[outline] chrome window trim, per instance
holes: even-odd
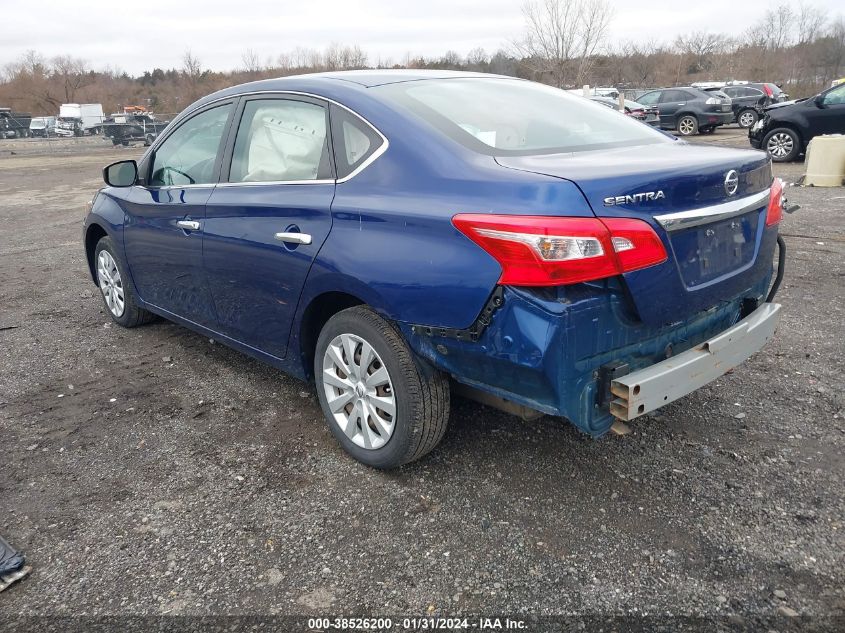
[[[770,196],[770,188],[758,193],[725,203],[686,211],[677,212],[655,216],[654,219],[667,231],[674,231],[697,226],[737,216],[759,208],[767,202]]]
[[[333,184],[337,181],[333,179],[316,179],[312,180],[301,180],[279,181],[257,181],[235,182],[223,182],[217,183],[216,187],[231,187],[254,186],[285,185],[302,185],[325,184]]]
[[[135,185],[140,188],[151,191],[158,191],[178,189],[199,188],[215,188],[219,183],[192,183],[194,184],[174,185],[163,185],[159,186],[151,185]]]
[[[217,102],[242,97],[248,97],[258,95],[287,95],[302,96],[324,101],[342,108],[352,114],[377,133],[382,140],[382,144],[376,151],[345,177],[337,179],[330,179],[301,181],[284,181],[244,183],[218,182],[216,186],[246,186],[292,184],[321,184],[334,183],[339,184],[347,182],[360,173],[387,151],[389,144],[387,137],[374,125],[367,119],[351,108],[330,98],[320,95],[301,91],[283,90],[261,90],[229,95],[212,100],[184,113],[184,117],[189,117],[196,111]]]

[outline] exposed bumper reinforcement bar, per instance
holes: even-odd
[[[758,350],[772,337],[780,318],[781,304],[764,303],[748,316],[715,337],[685,352],[653,365],[626,375],[612,381],[610,389],[613,397],[610,404],[610,413],[617,418],[627,421],[657,409],[702,387],[741,363]]]

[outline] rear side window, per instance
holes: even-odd
[[[338,180],[347,177],[364,164],[384,143],[383,138],[372,127],[357,116],[341,107],[331,105],[331,113],[333,146]]]
[[[221,143],[222,136],[232,108],[232,103],[204,111],[194,116],[178,127],[155,151],[150,180],[150,186],[180,186],[196,184],[210,184],[216,181],[215,166]]]
[[[233,151],[229,179],[232,183],[306,181],[331,178],[331,167],[328,150],[328,134],[326,110],[323,106],[308,102],[286,99],[258,99],[249,101],[245,104]]]

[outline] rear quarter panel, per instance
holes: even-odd
[[[317,295],[335,290],[355,294],[392,320],[451,328],[466,328],[474,322],[502,274],[498,262],[453,227],[450,219],[458,213],[560,214],[589,216],[593,213],[580,191],[571,183],[555,178],[505,169],[496,164],[492,157],[473,154],[458,147],[444,147],[445,139],[435,138],[433,130],[423,129],[398,131],[383,129],[391,145],[379,159],[348,182],[338,184],[332,208],[333,227],[311,270],[300,307],[302,311]]]

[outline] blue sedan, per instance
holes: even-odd
[[[528,81],[480,74],[407,70],[339,72],[261,81],[216,92],[188,107],[160,135],[140,161],[121,161],[104,168],[105,187],[93,199],[82,232],[88,264],[112,320],[125,327],[142,325],[158,314],[314,383],[330,429],[344,449],[365,464],[386,469],[415,460],[433,449],[447,430],[451,390],[522,416],[546,414],[565,418],[593,437],[692,392],[742,362],[773,336],[781,307],[772,300],[783,272],[784,248],[778,234],[784,195],[765,154],[754,151],[689,145],[583,98]]]

